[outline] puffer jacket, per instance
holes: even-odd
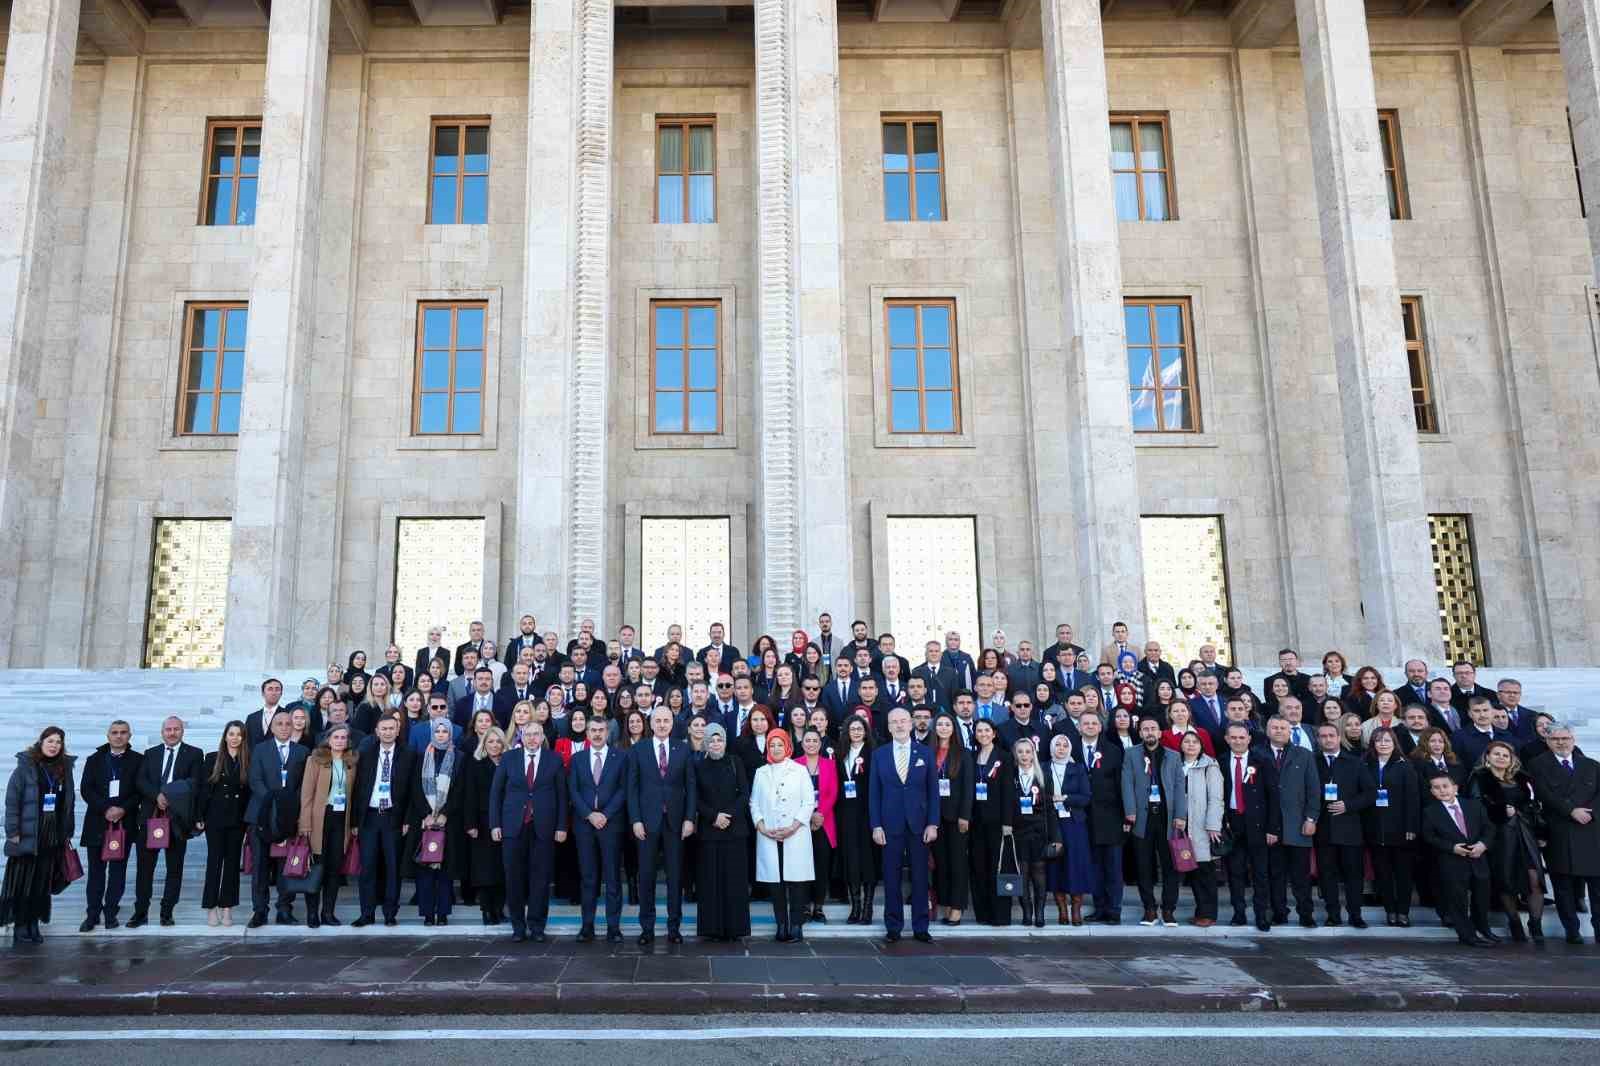
[[[17,767],[13,772],[7,785],[5,812],[5,854],[9,857],[38,854],[41,793],[38,768],[27,751],[17,752]],[[59,795],[58,803],[64,805],[63,841],[69,841],[76,830],[74,794],[71,773],[75,757],[68,754],[66,758],[68,772],[66,781]]]

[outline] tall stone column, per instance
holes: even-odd
[[[104,62],[93,161],[94,173],[84,230],[84,254],[78,293],[79,312],[72,375],[81,386],[71,394],[59,497],[56,503],[48,630],[53,636],[45,648],[45,666],[91,667],[85,651],[93,638],[95,578],[98,572],[100,529],[103,520],[104,472],[110,441],[111,400],[122,319],[122,300],[143,68],[138,56],[108,56]]]
[[[1112,621],[1127,621],[1135,635],[1143,634],[1145,611],[1139,526],[1140,512],[1128,386],[1119,235],[1111,183],[1107,84],[1099,0],[1041,0],[1051,190],[1056,212],[1057,269],[1060,275],[1062,336],[1065,349],[1067,454],[1063,457],[1072,484],[1083,641],[1109,640]],[[1047,387],[1035,378],[1033,388]]]
[[[14,0],[11,9],[0,97],[0,668],[10,664],[20,575],[25,510],[33,496],[31,474],[38,382],[45,345],[60,169],[65,150],[80,7],[78,0]]]
[[[579,618],[594,618],[599,632],[605,632],[606,524],[607,385],[609,360],[610,143],[613,97],[613,33],[611,0],[534,0],[531,33],[522,363],[519,401],[513,614],[533,613],[542,627],[575,631]]]
[[[838,49],[835,5],[829,0],[755,0],[756,69],[758,285],[757,418],[763,631],[778,632],[805,625],[823,611],[853,614],[852,549],[844,363]]]
[[[295,583],[302,500],[304,441],[304,393],[314,339],[318,241],[327,78],[330,0],[277,0],[269,23],[257,219],[254,226],[250,311],[237,450],[224,663],[232,670],[254,670],[287,663],[295,620]]]
[[[1297,0],[1296,14],[1301,50],[1336,370],[1340,381],[1342,425],[1365,626],[1366,659],[1396,664],[1409,657],[1437,657],[1441,637],[1421,475],[1376,114],[1376,105],[1365,11],[1361,0]]]
[[[1589,203],[1587,218],[1596,284],[1600,284],[1600,11],[1593,0],[1553,0],[1566,83],[1574,146],[1583,188]]]

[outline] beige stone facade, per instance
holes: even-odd
[[[1593,3],[1391,6],[1345,0],[1253,0],[1164,7],[1053,0],[920,7],[767,0],[751,7],[679,9],[591,0],[540,0],[437,26],[455,15],[353,0],[276,0],[273,24],[215,26],[219,10],[100,0],[14,0],[5,49],[0,175],[0,665],[114,667],[141,663],[156,518],[233,517],[227,655],[233,668],[325,660],[329,648],[382,647],[395,585],[394,523],[399,516],[485,517],[491,551],[483,602],[491,633],[511,634],[524,610],[566,635],[587,615],[607,634],[636,613],[639,516],[729,516],[737,533],[733,641],[812,623],[820,610],[886,628],[884,515],[978,515],[982,627],[1045,638],[1060,620],[1099,645],[1115,617],[1143,627],[1139,515],[1221,515],[1236,659],[1267,663],[1284,642],[1385,663],[1439,651],[1426,515],[1470,514],[1486,637],[1495,663],[1583,665],[1600,639],[1600,460],[1595,235],[1600,232],[1600,55]],[[887,431],[884,299],[953,299],[961,386],[959,432],[924,439]],[[701,437],[658,437],[650,427],[651,299],[721,299],[721,431]],[[487,305],[482,433],[421,438],[411,431],[419,300],[481,300]],[[1200,433],[1135,433],[1129,417],[1123,298],[1185,297],[1190,304]],[[177,433],[185,304],[208,300],[251,301],[243,425],[237,437]],[[1177,219],[1117,222],[1110,194],[1107,111],[1166,115]],[[715,116],[716,222],[658,224],[654,211],[657,116]],[[253,226],[198,225],[208,119],[265,118],[261,215]],[[486,224],[426,224],[431,119],[485,117],[491,131]],[[885,222],[880,123],[889,114],[939,116],[946,219]],[[1419,296],[1440,432],[1416,431],[1396,302]],[[1398,113],[1411,217],[1390,221],[1374,107]]]

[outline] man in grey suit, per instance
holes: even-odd
[[[297,833],[300,791],[307,755],[305,747],[289,741],[292,728],[290,713],[280,708],[270,719],[270,736],[255,747],[251,754],[249,773],[250,798],[245,813],[245,821],[251,828],[254,869],[252,880],[252,915],[247,927],[259,928],[267,923],[268,882],[273,866],[269,854],[272,844],[291,838]],[[280,888],[277,899],[277,924],[295,924],[291,897]]]
[[[1282,837],[1268,836],[1269,878],[1274,924],[1288,922],[1287,887],[1292,883],[1300,925],[1308,929],[1316,927],[1310,883],[1310,860],[1321,810],[1321,788],[1320,779],[1311,753],[1291,742],[1291,723],[1280,716],[1273,716],[1267,724],[1268,745],[1262,752],[1274,766],[1278,779],[1278,799],[1281,806]]]

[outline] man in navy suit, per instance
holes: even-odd
[[[1508,724],[1508,731],[1517,738],[1515,743],[1519,748],[1536,738],[1535,717],[1533,713],[1521,707],[1522,683],[1514,678],[1502,678],[1497,684],[1497,694],[1501,706],[1506,713]]]
[[[292,726],[290,713],[280,707],[270,720],[270,737],[255,747],[251,754],[249,773],[250,798],[245,813],[245,822],[252,827],[251,837],[254,865],[252,881],[252,914],[247,927],[260,928],[267,923],[268,883],[273,867],[269,854],[272,844],[289,839],[297,834],[300,790],[307,756],[306,747],[290,741]],[[278,924],[296,924],[292,912],[292,897],[283,891],[280,884],[276,905]]]
[[[493,670],[486,666],[474,667],[472,674],[472,690],[454,701],[452,708],[452,721],[464,730],[470,730],[473,718],[477,711],[484,710],[494,713],[495,707],[495,694],[493,690]]]
[[[622,753],[608,750],[609,728],[604,720],[597,718],[589,722],[587,729],[588,750],[574,752],[568,779],[573,822],[580,867],[582,925],[577,941],[583,943],[593,942],[599,882],[604,881],[606,894],[607,943],[621,943],[622,879],[621,853],[626,799],[626,772]]]
[[[1192,711],[1193,723],[1198,730],[1215,734],[1224,727],[1226,710],[1224,702],[1218,693],[1219,681],[1213,674],[1199,674],[1197,678],[1197,695],[1190,698],[1189,703]]]
[[[911,739],[911,716],[904,708],[896,708],[887,715],[890,742],[874,750],[869,799],[869,814],[874,842],[884,848],[885,922],[887,942],[899,941],[903,924],[900,871],[909,862],[914,939],[931,944],[928,928],[928,847],[937,838],[940,813],[940,790],[932,753],[927,747]]]
[[[696,789],[693,763],[687,743],[671,741],[673,714],[664,704],[652,710],[650,724],[652,735],[648,741],[635,743],[627,755],[627,810],[638,852],[640,945],[654,943],[656,858],[659,850],[663,855],[667,883],[668,943],[681,944],[683,842],[694,832]]]
[[[854,673],[853,661],[844,654],[835,659],[833,676],[823,688],[820,695],[820,702],[828,711],[831,722],[843,722],[859,701],[859,685]],[[730,731],[730,736],[737,735]]]
[[[528,722],[522,729],[522,748],[506,753],[494,774],[490,791],[489,816],[492,839],[503,843],[502,858],[507,880],[506,893],[515,942],[546,942],[545,928],[556,845],[565,841],[568,801],[565,773],[558,753],[544,747],[544,728],[539,722]]]

